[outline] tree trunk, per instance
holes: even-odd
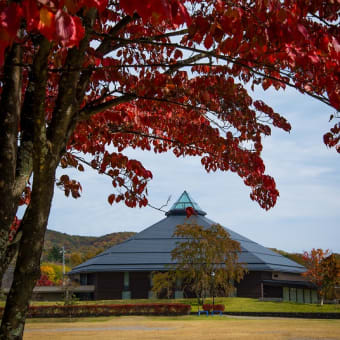
[[[50,167],[40,174],[36,173],[34,178],[31,203],[27,209],[22,222],[22,235],[14,275],[13,283],[8,296],[0,330],[0,340],[17,340],[22,339],[25,321],[30,299],[37,280],[40,276],[40,259],[43,247],[45,233],[54,190],[54,182],[56,165],[49,165],[45,162],[46,167]]]
[[[15,243],[8,246],[5,253],[3,257],[3,261],[1,262],[0,263],[0,283],[2,282],[3,276],[6,271],[8,268],[8,267],[14,258],[18,250],[19,244],[20,243]]]
[[[12,48],[10,49],[6,58],[3,73],[3,89],[1,94],[0,109],[0,195],[1,199],[0,212],[0,262],[3,262],[8,244],[8,237],[9,229],[15,217],[17,207],[13,195],[13,191],[16,172],[17,139],[19,118],[21,105],[21,86],[22,82],[21,69],[19,66],[14,66],[14,63],[20,63],[22,58],[22,50],[21,46],[17,44],[13,44]]]

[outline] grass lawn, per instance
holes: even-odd
[[[288,302],[264,302],[257,299],[231,297],[233,298],[215,298],[215,304],[225,304],[225,311],[236,312],[313,312],[317,313],[324,312],[336,312],[340,313],[340,305],[329,304],[321,306],[314,304],[303,304]],[[90,301],[77,301],[76,304],[115,304],[146,303],[155,302],[159,303],[174,302],[178,302],[192,305],[192,312],[196,312],[198,309],[197,299],[169,299],[171,300],[164,299],[160,300],[154,299],[150,300],[146,299],[140,299],[138,300],[112,300]],[[40,305],[63,304],[63,302],[55,302],[45,301],[41,302],[35,301],[31,305]],[[212,303],[212,299],[206,299],[205,303]]]
[[[340,339],[340,320],[323,320],[258,318],[242,318],[222,316],[207,317],[203,316],[161,317],[125,316],[121,317],[89,318],[73,320],[28,320],[24,331],[24,340],[48,339],[53,340],[83,340],[87,339],[98,340],[118,339],[123,340],[133,339],[144,340],[186,340],[190,339],[203,340],[237,339],[266,340],[273,339],[277,340],[318,339]]]

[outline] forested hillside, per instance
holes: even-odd
[[[44,247],[42,258],[42,262],[61,262],[62,258],[61,249],[63,246],[65,250],[65,259],[67,264],[72,267],[92,257],[106,249],[129,238],[135,234],[134,232],[123,232],[113,233],[98,237],[90,236],[69,235],[69,234],[59,232],[52,230],[47,230],[45,238]]]

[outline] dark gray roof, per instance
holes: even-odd
[[[93,258],[73,268],[70,274],[96,272],[119,271],[153,271],[166,269],[168,265],[172,263],[171,258],[171,253],[179,239],[172,237],[177,225],[187,223],[196,224],[207,227],[217,223],[205,217],[205,213],[190,197],[185,191],[179,199],[172,207],[165,218],[135,235],[126,241],[110,248]],[[239,255],[239,261],[244,264],[251,271],[273,271],[295,273],[301,273],[305,271],[305,268],[299,264],[252,241],[228,228],[226,228],[232,239],[239,242],[241,246],[241,252]],[[185,210],[188,206],[192,206],[197,214],[193,215],[189,218],[186,217]]]

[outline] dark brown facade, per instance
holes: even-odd
[[[272,273],[270,272],[261,272],[257,271],[255,272],[248,272],[240,282],[235,284],[237,291],[237,296],[241,297],[258,298],[262,296],[261,287],[262,280],[268,279],[267,280],[272,278]]]
[[[124,286],[124,273],[120,272],[100,272],[95,274],[94,275],[94,283],[95,289],[94,296],[96,300],[122,299],[122,293]]]

